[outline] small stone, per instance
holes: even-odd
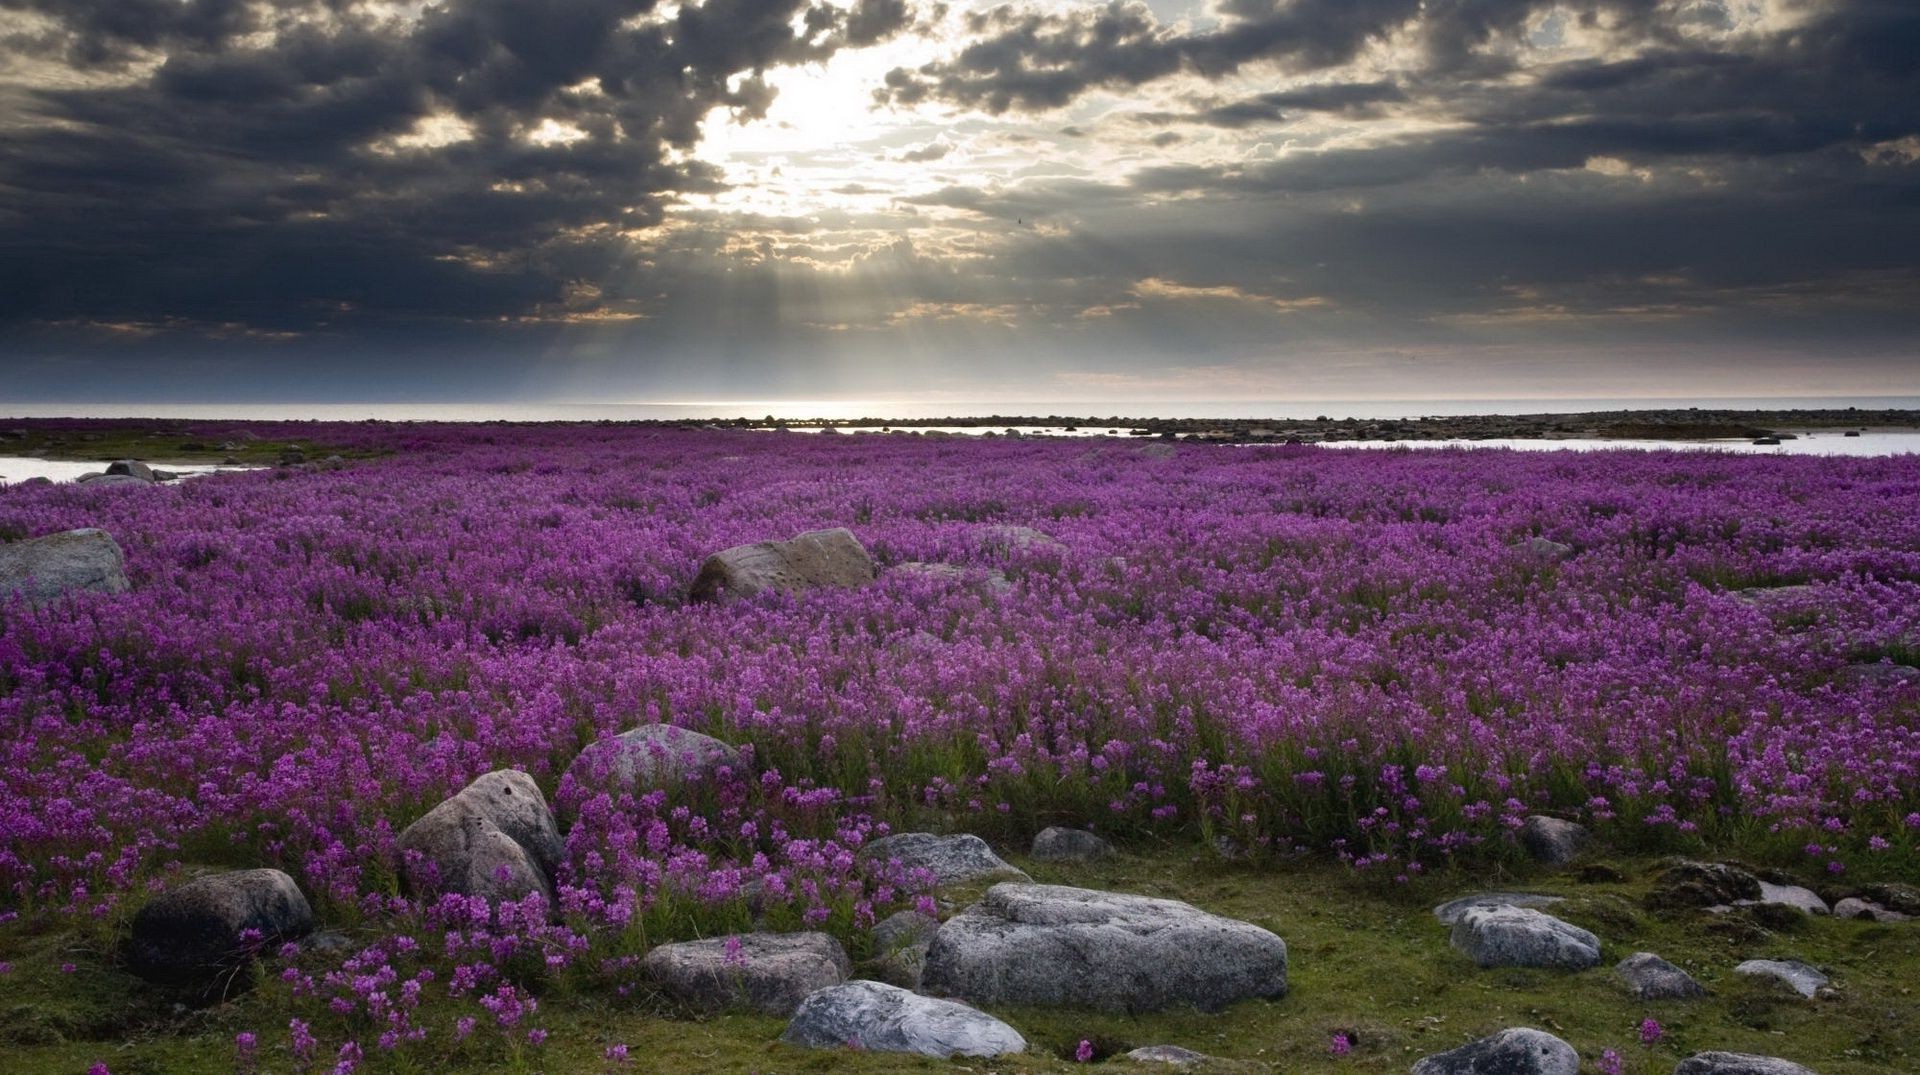
[[[130,586],[124,571],[124,555],[118,543],[105,531],[88,527],[0,545],[0,601],[12,594],[21,594],[30,605],[44,605],[69,592],[126,593]]]
[[[1751,1054],[1712,1051],[1698,1054],[1680,1062],[1676,1067],[1674,1075],[1818,1075],[1813,1070],[1796,1063],[1782,1059]]]
[[[1535,536],[1527,542],[1526,548],[1530,555],[1539,560],[1552,562],[1570,560],[1575,552],[1573,546],[1546,538]]]
[[[153,982],[176,985],[211,985],[244,964],[254,950],[305,936],[314,928],[313,912],[306,898],[289,874],[273,869],[254,869],[210,875],[177,886],[148,901],[134,917],[127,951],[129,967],[139,976]]]
[[[1599,939],[1593,934],[1537,910],[1510,906],[1472,908],[1464,912],[1452,928],[1451,943],[1482,968],[1521,967],[1583,969],[1597,965],[1601,959]]]
[[[1424,1058],[1412,1066],[1411,1075],[1578,1075],[1580,1063],[1578,1054],[1569,1044],[1550,1034],[1530,1028],[1511,1028],[1453,1050]]]
[[[1686,999],[1703,996],[1705,991],[1696,980],[1679,967],[1653,953],[1639,951],[1616,964],[1615,973],[1624,981],[1635,996],[1643,1000]]]
[[[1015,1029],[998,1019],[960,1003],[926,997],[884,983],[858,980],[815,992],[803,999],[781,1039],[786,1044],[818,1048],[851,1047],[867,1052],[905,1053],[943,1059],[959,1056],[988,1057],[1025,1052],[1027,1042]]]
[[[1187,1066],[1203,1063],[1211,1059],[1208,1055],[1174,1045],[1153,1045],[1134,1049],[1124,1054],[1124,1059],[1135,1062],[1160,1063]]]
[[[1740,963],[1734,969],[1735,973],[1773,979],[1784,984],[1804,997],[1811,999],[1830,982],[1830,978],[1812,966],[1799,961],[1782,961],[1755,959]]]
[[[1886,908],[1875,902],[1855,897],[1850,897],[1837,902],[1833,908],[1833,915],[1843,919],[1867,919],[1882,923],[1895,923],[1909,921],[1912,916]]]
[[[992,879],[1030,880],[1028,875],[1000,859],[982,839],[972,834],[939,835],[928,833],[901,833],[874,840],[862,848],[857,858],[870,866],[896,861],[907,870],[923,869],[933,873],[936,887]]]
[[[1563,902],[1563,897],[1534,893],[1504,892],[1489,892],[1459,898],[1440,905],[1432,912],[1442,925],[1454,925],[1466,911],[1474,908],[1507,907],[1540,908]]]
[[[1563,865],[1573,860],[1590,840],[1587,828],[1576,823],[1543,815],[1534,815],[1526,818],[1518,833],[1519,843],[1533,859],[1552,865]]]
[[[921,562],[903,562],[889,570],[888,575],[919,581],[925,581],[941,585],[968,586],[996,594],[1010,592],[1014,586],[1003,571],[996,569],[971,568],[956,564]]]
[[[849,961],[838,941],[825,933],[753,933],[662,945],[648,951],[641,968],[674,1000],[703,1014],[742,1009],[780,1017],[789,1016],[810,993],[845,982],[852,971]]]
[[[1057,826],[1042,830],[1035,838],[1031,852],[1033,858],[1040,861],[1085,863],[1108,858],[1113,854],[1113,848],[1106,840],[1086,830]]]

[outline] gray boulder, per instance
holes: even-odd
[[[1524,967],[1584,969],[1600,963],[1600,942],[1594,934],[1536,910],[1510,906],[1472,908],[1464,912],[1452,928],[1451,943],[1481,967]]]
[[[1111,857],[1114,848],[1104,839],[1086,830],[1057,826],[1053,826],[1041,831],[1034,839],[1031,852],[1033,859],[1052,862],[1091,862]]]
[[[1024,1052],[1027,1042],[1015,1029],[998,1019],[963,1004],[923,996],[879,982],[856,980],[813,993],[802,1001],[780,1040],[786,1044],[817,1048],[852,1047],[863,1051],[905,1053],[941,1059],[957,1056],[988,1057]]]
[[[1124,1054],[1124,1059],[1135,1062],[1172,1064],[1178,1066],[1191,1066],[1206,1062],[1211,1059],[1208,1055],[1178,1046],[1170,1045],[1154,1045],[1134,1049]]]
[[[518,900],[534,892],[552,898],[552,877],[565,852],[555,819],[537,785],[523,771],[499,770],[485,774],[406,828],[396,842],[403,855],[419,855],[419,863],[402,869],[402,882],[416,895],[448,892],[485,898],[491,902]]]
[[[587,786],[640,793],[662,785],[708,776],[723,766],[740,766],[740,754],[735,747],[709,735],[668,724],[657,723],[640,726],[590,744],[569,765],[566,773]]]
[[[233,972],[261,948],[306,936],[314,927],[313,910],[292,877],[276,869],[253,869],[206,876],[171,889],[147,902],[134,917],[126,952],[129,966],[138,976],[157,983],[176,985],[208,985]]]
[[[1883,923],[1893,923],[1909,921],[1912,916],[1887,908],[1876,902],[1856,897],[1850,897],[1837,902],[1833,908],[1833,915],[1843,919],[1866,919]]]
[[[642,960],[642,968],[674,1001],[703,1013],[746,1009],[770,1016],[789,1016],[810,993],[846,982],[852,970],[848,958],[838,941],[825,933],[754,933],[656,946]]]
[[[1784,961],[1756,959],[1743,962],[1735,966],[1735,973],[1774,980],[1785,985],[1804,997],[1811,999],[1830,982],[1830,978],[1813,966],[1799,961],[1790,960]]]
[[[983,1004],[1071,1006],[1116,1012],[1144,1012],[1184,1006],[1215,1012],[1247,997],[1279,998],[1288,991],[1288,954],[1280,937],[1251,924],[1206,913],[1182,902],[1060,886],[1002,882],[988,891],[982,901],[943,923],[930,946],[922,985],[925,990]]]
[[[1450,1051],[1423,1058],[1412,1067],[1410,1075],[1578,1075],[1580,1063],[1578,1054],[1569,1044],[1550,1034],[1530,1028],[1511,1028]]]
[[[990,548],[1020,553],[1044,549],[1064,548],[1063,543],[1045,532],[1027,526],[993,525],[980,528],[977,532],[985,545]]]
[[[1572,558],[1575,552],[1573,546],[1543,537],[1536,536],[1530,539],[1525,545],[1527,552],[1536,559],[1551,562],[1564,561]]]
[[[155,473],[147,464],[136,460],[121,460],[109,464],[104,474],[108,476],[129,476],[148,483],[154,483],[157,479]]]
[[[1615,971],[1637,998],[1644,1000],[1686,999],[1705,995],[1705,990],[1686,971],[1653,953],[1639,952],[1628,957],[1616,965]]]
[[[1675,1075],[1818,1075],[1813,1070],[1783,1059],[1749,1054],[1715,1051],[1697,1054],[1681,1062],[1675,1067]]]
[[[115,540],[104,531],[88,527],[0,545],[0,599],[19,593],[32,605],[44,605],[69,592],[125,593],[131,588],[124,571],[124,554]]]
[[[1030,880],[1028,875],[1000,859],[982,839],[972,834],[939,835],[928,833],[900,833],[875,840],[864,846],[859,853],[858,858],[869,867],[896,861],[904,868],[929,870],[934,876],[936,887],[992,879]]]
[[[1453,926],[1466,911],[1477,908],[1506,907],[1540,908],[1563,902],[1563,897],[1534,893],[1502,892],[1489,892],[1458,898],[1437,906],[1433,912],[1437,920],[1443,925]]]
[[[1730,864],[1681,861],[1663,871],[1646,899],[1648,905],[1658,910],[1683,910],[1735,904],[1741,900],[1758,901],[1762,895],[1761,882],[1751,872]]]
[[[877,923],[872,932],[875,955],[872,966],[876,974],[887,983],[910,989],[918,989],[924,968],[926,953],[940,924],[938,919],[914,910],[903,910]]]
[[[1831,913],[1828,904],[1812,890],[1799,886],[1774,884],[1761,880],[1759,899],[1751,901],[1737,901],[1737,905],[1752,903],[1768,904],[1791,907],[1811,915],[1826,915]]]
[[[1588,829],[1576,823],[1543,815],[1534,815],[1526,818],[1517,835],[1522,848],[1535,860],[1552,865],[1563,865],[1573,860],[1582,851],[1589,840]]]
[[[695,601],[714,601],[750,597],[766,591],[798,592],[812,589],[858,587],[874,581],[877,569],[867,551],[847,528],[837,528],[803,533],[787,541],[769,541],[733,547],[707,557],[692,585],[689,597]]]
[[[955,564],[912,561],[896,565],[888,573],[894,576],[946,585],[965,585],[996,594],[1010,592],[1014,585],[1001,570],[973,568]]]

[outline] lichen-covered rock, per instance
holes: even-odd
[[[983,1004],[1070,1006],[1113,1012],[1146,1012],[1180,1006],[1215,1012],[1245,998],[1279,998],[1288,992],[1288,955],[1283,939],[1252,924],[1214,915],[1177,901],[1059,886],[1004,882],[989,890],[982,901],[944,923],[932,941],[922,982],[925,990]]]
[[[1534,893],[1502,892],[1488,892],[1457,898],[1435,907],[1433,913],[1441,925],[1453,926],[1467,910],[1478,908],[1505,907],[1541,908],[1563,902],[1563,897]]]
[[[1646,899],[1647,905],[1657,910],[1682,910],[1734,904],[1740,901],[1758,901],[1762,893],[1760,878],[1741,868],[1728,864],[1681,861],[1663,871]]]
[[[290,876],[276,869],[253,869],[205,876],[173,888],[148,901],[134,917],[127,947],[128,965],[138,976],[161,984],[205,986],[223,977],[264,947],[299,938],[311,932],[315,924],[308,900]]]
[[[1833,915],[1843,919],[1866,919],[1883,923],[1895,923],[1910,921],[1912,916],[1887,908],[1876,902],[1855,897],[1849,897],[1836,903],[1833,908]]]
[[[1589,841],[1588,829],[1576,823],[1543,815],[1534,815],[1525,819],[1517,834],[1521,847],[1535,860],[1552,865],[1564,865],[1579,855]]]
[[[802,533],[787,541],[769,541],[732,547],[707,557],[691,587],[690,598],[695,601],[714,601],[750,597],[766,591],[797,592],[819,588],[842,588],[863,586],[876,579],[876,569],[869,553],[848,529],[836,528]]]
[[[1035,838],[1030,852],[1035,860],[1054,862],[1091,862],[1111,857],[1114,849],[1106,840],[1086,830],[1057,826],[1042,830]]]
[[[867,1052],[906,1053],[942,1059],[958,1056],[989,1057],[1026,1051],[1026,1041],[1015,1029],[998,1019],[960,1003],[926,997],[884,983],[857,980],[812,993],[801,1002],[781,1040],[787,1044],[817,1048],[850,1047]]]
[[[552,875],[564,855],[564,846],[552,813],[537,785],[523,771],[499,770],[484,775],[410,825],[400,834],[396,845],[409,860],[402,871],[402,881],[411,892],[422,895],[444,892],[481,897],[493,902],[517,900],[535,892],[552,898]]]
[[[1773,960],[1756,959],[1744,961],[1734,967],[1735,973],[1774,980],[1780,982],[1806,998],[1812,999],[1830,982],[1830,978],[1813,966],[1796,960]]]
[[[1600,942],[1594,934],[1536,910],[1509,906],[1466,909],[1452,928],[1451,943],[1482,968],[1520,967],[1584,969],[1600,963]]]
[[[1681,1062],[1676,1066],[1674,1075],[1818,1075],[1813,1070],[1796,1063],[1778,1058],[1749,1054],[1715,1051],[1699,1053]]]
[[[1206,1062],[1211,1059],[1208,1055],[1178,1046],[1170,1045],[1153,1045],[1133,1049],[1123,1055],[1125,1059],[1133,1062],[1170,1064],[1178,1066],[1191,1066]]]
[[[43,605],[69,592],[125,593],[130,587],[124,571],[124,555],[118,543],[102,529],[83,528],[0,545],[0,600],[19,593],[30,605]]]
[[[838,941],[825,933],[754,933],[659,945],[646,954],[641,967],[669,997],[689,1008],[706,1013],[746,1009],[770,1016],[789,1016],[809,994],[845,982],[852,972],[848,957]]]
[[[1567,1043],[1549,1033],[1529,1028],[1511,1028],[1450,1051],[1423,1058],[1412,1067],[1410,1075],[1578,1075],[1580,1062],[1577,1052]]]
[[[900,833],[875,840],[864,846],[859,853],[859,859],[870,866],[896,861],[904,869],[923,869],[933,873],[937,886],[996,879],[1030,880],[1028,875],[1000,859],[980,837],[970,834],[939,835],[928,833]]]
[[[647,724],[594,742],[581,751],[568,768],[566,773],[582,786],[638,793],[663,785],[708,776],[722,767],[740,765],[740,753],[734,746],[706,734],[668,724]]]
[[[1639,952],[1628,957],[1616,965],[1615,971],[1637,998],[1645,1000],[1684,999],[1704,996],[1705,990],[1686,971],[1653,953]]]

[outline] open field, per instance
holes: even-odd
[[[945,1064],[777,1047],[780,1019],[676,1019],[635,968],[653,944],[747,928],[823,928],[864,960],[873,922],[922,899],[923,879],[862,871],[853,853],[885,829],[978,832],[1040,880],[1174,897],[1273,929],[1293,947],[1292,994],[1210,1015],[1003,1010],[1034,1052],[993,1070],[1063,1069],[1083,1038],[1097,1054],[1166,1041],[1283,1070],[1388,1071],[1506,1025],[1535,1025],[1649,1075],[1702,1048],[1794,1057],[1828,1075],[1913,1070],[1920,927],[1761,914],[1654,913],[1645,901],[1664,856],[1736,858],[1834,897],[1920,872],[1920,457],[1834,459],[1633,453],[1381,452],[1052,440],[944,440],[604,427],[245,425],[275,458],[290,443],[342,460],[138,488],[0,488],[0,540],[97,525],[124,547],[132,591],[0,610],[0,1071],[183,1071],[297,1064],[290,1024],[310,1028],[314,1071],[359,1053],[363,1070],[617,1071],[605,1048],[628,1044],[632,1070],[892,1070]],[[260,986],[221,1005],[188,1005],[127,975],[117,944],[139,904],[196,869],[284,868],[345,946],[263,954]],[[568,823],[557,919],[486,915],[405,894],[398,833],[482,772],[523,768]],[[1713,995],[1681,1005],[1633,1001],[1607,971],[1475,970],[1427,909],[1474,887],[1523,884],[1571,896],[1563,917],[1602,936],[1609,960],[1649,948],[1692,970]],[[704,557],[730,545],[848,526],[885,570],[910,561],[960,565],[953,577],[884,570],[872,585],[709,605],[686,600]],[[660,720],[749,748],[740,770],[667,793],[621,795],[562,774],[588,743]],[[1543,812],[1583,822],[1596,841],[1585,869],[1543,871],[1511,839],[1522,817]],[[1055,824],[1093,827],[1124,851],[1104,866],[1039,865],[1020,856],[1037,830]],[[1777,955],[1827,966],[1837,992],[1805,1002],[1733,977],[1733,962]],[[218,446],[236,424],[191,423],[165,435]],[[1651,1014],[1667,1029],[1644,1047],[1635,1028]]]

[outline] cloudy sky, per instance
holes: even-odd
[[[1898,0],[700,0],[0,0],[0,400],[580,400],[923,398],[1106,401],[1596,396],[1920,394],[1920,4]]]

